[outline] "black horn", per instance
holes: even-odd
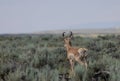
[[[65,37],[65,32],[63,32],[62,36]]]
[[[69,37],[71,37],[72,39],[73,35],[72,31],[71,30],[70,33]]]

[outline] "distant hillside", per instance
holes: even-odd
[[[91,37],[97,37],[99,35],[113,34],[117,34],[115,35],[120,34],[120,27],[114,27],[112,28],[96,28],[86,29],[88,28],[79,29],[65,30],[54,30],[44,31],[29,33],[25,33],[11,34],[7,33],[9,34],[0,34],[0,37],[2,35],[6,36],[10,35],[17,36],[15,35],[19,36],[32,35],[36,35],[49,34],[62,34],[64,32],[70,33],[68,32],[71,31],[75,34],[74,35],[86,36]]]
[[[97,29],[99,28],[85,29],[87,28],[83,29],[79,29],[67,30],[54,30],[46,31],[42,31],[35,34],[61,34],[63,32],[67,32],[71,31],[77,34],[120,34],[120,27],[115,27],[113,28],[101,28]]]

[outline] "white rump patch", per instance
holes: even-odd
[[[84,56],[82,57],[87,56],[87,52],[86,54],[87,50],[86,48],[79,48],[78,51],[81,57],[82,56]]]

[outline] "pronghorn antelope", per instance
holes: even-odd
[[[71,32],[70,31],[70,35],[66,37],[65,36],[65,32],[62,33],[64,34],[62,34],[64,38],[64,47],[66,48],[67,54],[67,58],[68,58],[70,62],[71,68],[72,73],[74,73],[74,62],[76,61],[80,64],[85,66],[86,70],[87,68],[87,63],[86,59],[87,53],[86,54],[87,50],[86,48],[78,48],[72,47],[71,42],[71,38],[73,37],[73,33]]]

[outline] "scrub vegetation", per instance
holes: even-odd
[[[88,55],[87,59],[88,63],[88,70],[87,70],[83,67],[77,63],[75,63],[75,70],[76,74],[75,76],[71,76],[69,75],[70,71],[70,65],[68,59],[67,61],[66,51],[64,47],[64,44],[63,39],[61,35],[52,35],[45,34],[41,35],[1,35],[0,38],[0,81],[119,81],[120,79],[120,35],[112,35],[98,36],[94,38],[92,37],[82,37],[78,35],[75,36],[72,40],[72,45],[78,47],[83,47],[88,48]]]

